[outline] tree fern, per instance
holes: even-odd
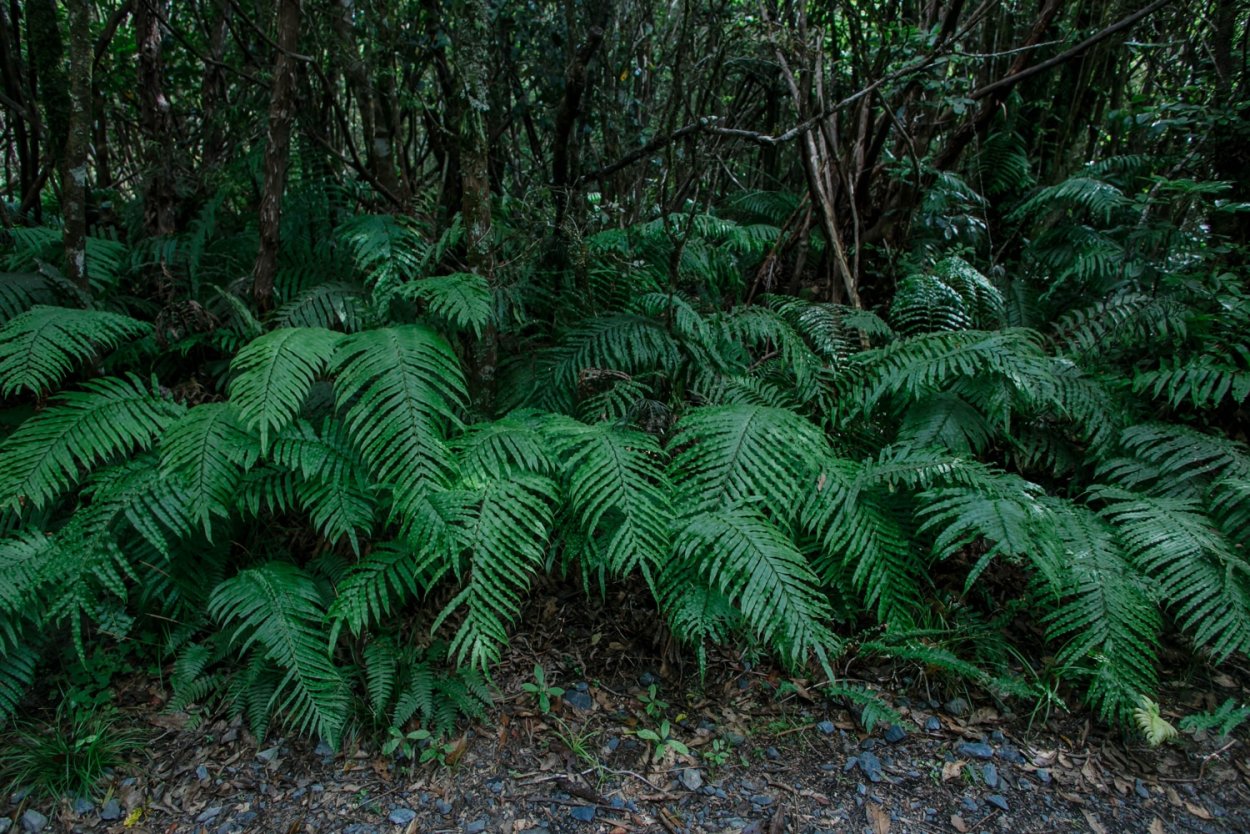
[[[40,395],[61,382],[74,368],[95,358],[102,349],[112,349],[123,343],[151,333],[149,325],[121,315],[99,311],[56,307],[36,306],[10,320],[0,328],[0,396],[7,397],[23,389]]]
[[[183,408],[165,399],[135,375],[124,378],[106,378],[84,384],[83,390],[62,394],[55,406],[37,414],[26,421],[0,445],[0,506],[42,508],[76,484],[84,472],[115,456],[146,448],[183,412]]]
[[[320,328],[282,328],[266,334],[250,342],[237,354],[232,363],[235,376],[230,385],[230,396],[239,413],[241,422],[247,430],[259,429],[262,450],[267,450],[270,433],[279,430],[291,422],[299,412],[316,378],[324,372],[335,348],[344,337],[340,334]]]
[[[209,602],[208,612],[232,633],[231,639],[244,653],[254,646],[285,673],[268,701],[270,706],[277,705],[301,731],[312,730],[336,747],[348,717],[349,702],[342,675],[330,658],[323,623],[325,613],[323,597],[312,578],[295,566],[284,562],[268,562],[244,571],[217,586]]]

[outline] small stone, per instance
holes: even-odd
[[[595,817],[596,810],[594,806],[573,806],[569,812],[570,816],[577,820],[584,822],[592,822]]]
[[[983,780],[987,787],[991,789],[997,789],[1000,783],[1000,778],[996,766],[990,763],[983,766],[982,771]]]
[[[221,814],[223,809],[222,806],[212,806],[205,809],[197,816],[196,821],[198,823],[205,823],[210,821]]]
[[[7,817],[0,817],[0,834],[8,834],[12,825],[12,820]]]
[[[944,708],[947,713],[953,716],[960,717],[966,715],[970,709],[968,702],[963,697],[956,697],[948,701],[944,704]]]
[[[641,686],[648,687],[654,684],[658,683],[658,678],[650,672],[644,672],[639,676],[638,681]]]
[[[928,732],[940,732],[942,728],[941,720],[936,716],[929,716],[925,723],[925,730]]]
[[[262,762],[267,763],[271,763],[277,758],[279,751],[279,747],[273,747],[260,751],[256,754],[256,758]]]
[[[858,766],[859,762],[858,756],[848,758],[843,767],[843,772],[848,772]]]
[[[499,779],[493,779],[486,782],[487,789],[492,793],[498,795],[502,793],[504,788],[503,780]]]
[[[482,834],[485,830],[488,824],[488,820],[485,818],[480,818],[470,822],[465,825],[464,834]]]
[[[246,811],[236,815],[235,821],[241,824],[246,825],[252,822],[258,817],[258,813],[254,811]]]
[[[76,797],[72,804],[72,809],[75,814],[84,815],[91,813],[94,809],[94,805],[90,800],[83,797]]]
[[[879,745],[879,741],[877,739],[869,737],[871,738],[865,738],[860,744],[860,749],[868,751],[876,749]]]
[[[587,712],[593,709],[594,703],[593,699],[588,692],[575,689],[565,693],[563,699],[568,705],[580,711]]]
[[[1137,795],[1143,799],[1149,799],[1150,795],[1149,791],[1141,779],[1136,779],[1135,782],[1134,789]]]
[[[435,810],[440,814],[446,816],[451,814],[453,809],[452,803],[440,797],[434,804]]]
[[[781,757],[780,751],[774,746],[769,746],[765,752],[767,758],[771,761],[778,761]]]
[[[729,731],[724,734],[725,740],[732,746],[737,747],[741,745],[746,741],[746,737],[738,732]]]
[[[968,797],[962,797],[961,804],[964,809],[970,812],[975,812],[979,809],[979,804],[974,798]]]
[[[315,783],[309,786],[309,790],[314,794],[320,794],[325,792],[325,786],[319,783]]]
[[[518,833],[520,834],[549,834],[549,829],[544,826],[533,827],[533,828],[524,829]]]
[[[979,759],[989,759],[993,757],[994,751],[990,745],[983,743],[969,743],[965,742],[957,745],[956,750],[959,754]]]
[[[323,757],[333,757],[335,753],[334,749],[326,742],[323,740],[319,742],[314,751],[315,755]]]
[[[606,744],[606,746],[609,752],[615,752],[619,747],[621,743],[621,739],[615,736],[610,738]]]
[[[388,817],[389,821],[397,825],[406,825],[418,816],[415,811],[411,809],[402,807],[397,807],[391,811]]]
[[[1001,744],[1006,740],[1001,730],[994,730],[991,734],[990,738],[993,742]]]
[[[937,817],[938,811],[936,808],[929,806],[931,807],[925,807],[924,812],[926,818],[932,819]]]
[[[836,729],[835,725],[830,720],[825,720],[818,723],[816,726],[819,732],[826,735],[830,735],[834,733]]]
[[[774,803],[774,798],[768,795],[761,794],[750,797],[751,804],[761,807],[766,807]]]
[[[687,790],[694,791],[698,790],[703,784],[703,779],[700,769],[691,767],[687,767],[680,770],[678,774],[678,778],[681,783]]]
[[[119,802],[115,799],[109,799],[102,807],[100,813],[102,820],[109,821],[114,821],[120,819],[122,814]]]
[[[884,737],[886,742],[893,744],[903,741],[906,737],[906,732],[900,725],[892,725],[887,728]]]
[[[1023,764],[1025,761],[1024,757],[1018,749],[1014,745],[1008,744],[1003,744],[997,752],[998,757],[1007,762],[1014,764]]]
[[[992,794],[986,797],[986,801],[990,804],[1003,811],[1008,811],[1008,804],[1006,799],[1000,794]]]
[[[1036,771],[1036,775],[1041,782],[1046,785],[1050,784],[1052,780],[1052,776],[1049,770],[1045,768],[1041,768]]]
[[[873,753],[866,751],[859,756],[858,764],[860,769],[869,780],[874,783],[880,783],[883,779],[882,767],[880,759]]]
[[[24,812],[19,821],[21,829],[29,834],[36,834],[44,829],[48,823],[48,818],[41,813],[33,809],[29,809]]]
[[[197,780],[202,781],[200,782],[208,781],[210,777],[209,771],[205,765],[202,764],[197,767],[195,772]]]

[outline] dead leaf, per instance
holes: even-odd
[[[891,823],[889,813],[885,809],[873,802],[869,801],[865,805],[867,816],[873,830],[873,834],[889,834]]]
[[[1082,812],[1091,830],[1092,834],[1108,834],[1107,830],[1096,816],[1091,811],[1082,809]]]
[[[942,781],[944,782],[953,780],[961,777],[965,763],[966,762],[962,760],[944,763],[942,770]]]
[[[980,707],[974,710],[967,723],[974,725],[996,723],[1000,717],[999,711],[991,707]]]
[[[1164,823],[1156,816],[1151,823],[1149,829],[1149,834],[1165,834]]]
[[[1184,804],[1187,811],[1192,815],[1203,820],[1208,820],[1212,819],[1212,815],[1203,807],[1191,802],[1186,801]]]
[[[957,815],[952,815],[950,818],[950,824],[955,830],[961,834],[966,834],[968,828],[961,816]]]

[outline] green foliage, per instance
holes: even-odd
[[[43,306],[36,306],[11,319],[0,328],[0,396],[9,397],[22,389],[40,395],[62,382],[73,369],[95,358],[103,348],[111,349],[150,332],[150,326],[130,318],[108,312]]]
[[[99,782],[112,770],[123,765],[128,757],[142,747],[143,740],[133,732],[119,730],[114,724],[114,716],[105,710],[91,711],[65,710],[47,724],[23,722],[5,740],[6,755],[0,766],[0,776],[11,789],[25,789],[41,797],[91,796]]]

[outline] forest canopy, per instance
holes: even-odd
[[[490,676],[536,581],[547,576],[595,597],[625,583],[650,599],[665,627],[701,668],[712,645],[737,645],[821,678],[831,694],[866,697],[837,683],[836,662],[850,651],[924,664],[1009,699],[1082,698],[1100,720],[1125,727],[1157,700],[1163,641],[1213,666],[1250,648],[1250,453],[1245,444],[1250,381],[1250,6],[1241,0],[834,0],[830,2],[401,0],[30,0],[0,4],[0,720],[10,717],[38,679],[80,680],[90,654],[140,655],[168,671],[175,710],[225,703],[262,736],[274,720],[337,744],[349,732],[421,725],[443,731],[490,699]]]

